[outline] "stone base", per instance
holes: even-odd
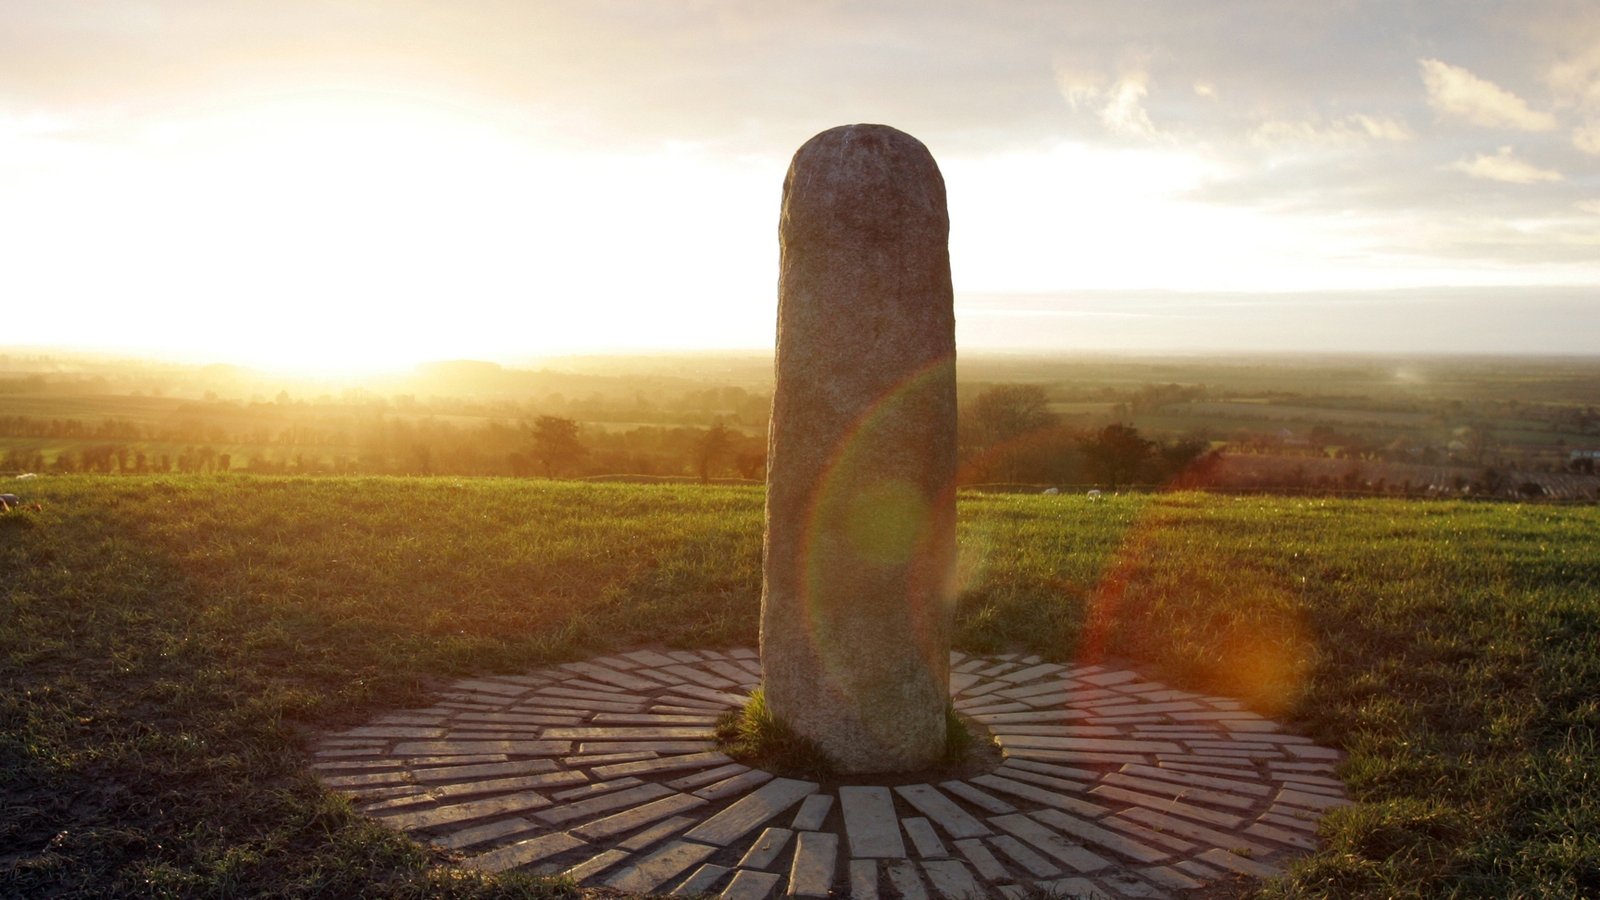
[[[761,676],[754,650],[726,651],[637,651],[528,673],[460,680],[427,708],[388,714],[318,741],[311,766],[330,788],[349,794],[364,811],[435,846],[462,853],[461,865],[492,872],[521,868],[566,874],[583,884],[630,891],[763,898],[780,891],[796,896],[906,897],[1017,896],[1026,886],[1085,896],[1163,897],[1237,874],[1271,878],[1288,860],[1313,848],[1319,815],[1349,801],[1333,770],[1340,757],[1223,698],[1172,690],[1126,669],[1060,665],[1015,655],[982,658],[951,654],[955,707],[993,731],[1005,761],[991,773],[936,783],[824,785],[749,769],[716,752],[711,732],[717,716],[742,704]]]

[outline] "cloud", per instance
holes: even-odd
[[[1463,160],[1452,164],[1449,168],[1476,178],[1518,184],[1530,184],[1544,182],[1555,182],[1563,180],[1561,173],[1551,170],[1541,169],[1515,156],[1512,147],[1503,147],[1493,156],[1482,154],[1470,161]]]
[[[1056,78],[1058,90],[1074,110],[1093,111],[1107,131],[1118,136],[1160,140],[1166,136],[1152,121],[1145,107],[1145,101],[1149,92],[1149,74],[1141,67],[1131,68],[1112,83],[1097,74],[1067,69],[1057,65]]]
[[[1404,122],[1397,119],[1356,114],[1329,121],[1319,119],[1297,120],[1267,120],[1251,131],[1249,136],[1250,142],[1258,146],[1273,146],[1287,144],[1342,146],[1375,141],[1408,141],[1414,135]]]
[[[1074,110],[1092,107],[1101,99],[1104,92],[1105,79],[1096,73],[1073,70],[1058,64],[1055,71],[1057,87],[1063,97]]]
[[[1600,199],[1591,199],[1579,201],[1574,205],[1581,211],[1595,215],[1600,216]]]
[[[1431,106],[1441,114],[1461,119],[1480,126],[1510,128],[1527,131],[1549,131],[1557,128],[1557,120],[1552,114],[1531,109],[1521,98],[1491,82],[1479,78],[1463,68],[1434,59],[1421,59],[1419,63]]]
[[[1100,119],[1111,132],[1127,136],[1151,138],[1161,136],[1144,107],[1144,100],[1148,93],[1148,79],[1144,73],[1140,72],[1122,77],[1108,93],[1105,105],[1100,112]]]
[[[1546,80],[1559,102],[1566,105],[1600,109],[1600,45],[1595,45],[1575,56],[1561,60],[1550,67]]]
[[[1575,129],[1572,137],[1574,146],[1588,154],[1600,155],[1600,121],[1595,121]]]

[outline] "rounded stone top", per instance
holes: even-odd
[[[785,180],[781,230],[788,240],[815,237],[827,240],[855,240],[897,233],[946,236],[948,229],[944,180],[932,155],[918,138],[883,124],[854,124],[835,127],[815,135],[797,150]]]

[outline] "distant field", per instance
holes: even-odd
[[[418,702],[439,679],[475,672],[510,672],[627,646],[721,646],[756,640],[762,494],[760,489],[454,479],[233,477],[50,478],[16,484],[43,508],[0,517],[0,896],[243,896],[518,897],[562,894],[563,887],[520,876],[491,880],[434,867],[442,858],[364,820],[310,778],[300,753],[313,729]],[[1350,754],[1344,773],[1359,804],[1325,819],[1326,848],[1266,890],[1268,896],[1596,896],[1600,879],[1600,508],[1173,495],[1109,497],[963,496],[957,643],[970,651],[1024,648],[1061,661],[1121,655],[1180,685],[1227,692]]]
[[[1208,418],[1213,416],[1258,418],[1262,419],[1309,422],[1325,422],[1336,425],[1366,424],[1420,427],[1426,425],[1431,417],[1422,413],[1332,408],[1302,404],[1276,404],[1263,401],[1213,401],[1187,404],[1187,413],[1200,418]]]
[[[183,399],[127,395],[65,394],[54,393],[33,395],[18,393],[0,394],[0,414],[38,417],[50,419],[76,419],[88,422],[97,423],[112,419],[124,420],[140,424],[159,424],[170,420],[185,403]]]
[[[228,453],[230,468],[275,473],[497,475],[627,475],[753,478],[760,473],[772,377],[770,356],[702,354],[655,359],[616,357],[551,361],[564,369],[515,369],[469,361],[420,366],[409,374],[338,383],[296,381],[232,368],[0,355],[0,475],[24,471],[209,472],[217,454]],[[1077,483],[1095,480],[1078,453],[1080,445],[1111,422],[1130,425],[1155,442],[1195,441],[1295,456],[1306,452],[1392,463],[1475,467],[1474,481],[1488,469],[1554,476],[1573,469],[1573,451],[1600,450],[1600,358],[1389,358],[1358,356],[1231,357],[1018,356],[963,354],[957,364],[964,460],[974,480]],[[978,423],[977,398],[1002,386],[1035,389],[1044,404],[1035,418],[1001,417]],[[584,453],[574,456],[540,450],[533,429],[542,415],[578,422]],[[1016,422],[1027,422],[1030,434],[1012,433]]]

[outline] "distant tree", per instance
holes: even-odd
[[[557,472],[566,472],[587,454],[588,450],[579,439],[579,425],[575,420],[541,414],[533,425],[533,455],[539,462],[547,478],[553,478]]]
[[[1140,435],[1135,427],[1112,423],[1084,441],[1081,445],[1089,470],[1096,480],[1113,488],[1121,484],[1131,484],[1138,481],[1153,451],[1154,444]]]
[[[1005,384],[988,388],[978,395],[972,404],[970,418],[977,444],[984,447],[1010,442],[1030,433],[1048,428],[1056,424],[1058,418],[1049,408],[1048,394],[1042,386],[1027,384]]]
[[[417,474],[430,475],[434,473],[432,448],[426,443],[418,441],[412,444],[411,449],[412,468]]]
[[[533,461],[526,455],[520,452],[512,452],[507,455],[508,464],[514,477],[527,477],[534,473]]]
[[[1475,464],[1484,465],[1500,446],[1493,427],[1485,423],[1476,423],[1464,429],[1462,436],[1468,458]]]
[[[992,480],[1054,480],[1049,473],[1062,448],[1050,446],[1059,443],[1058,418],[1049,408],[1049,397],[1042,386],[1024,384],[1002,384],[987,388],[961,410],[958,425],[963,480],[970,483]]]
[[[1178,440],[1162,444],[1157,451],[1162,467],[1164,477],[1169,477],[1183,471],[1201,457],[1208,449],[1208,443],[1200,440]]]
[[[695,461],[697,473],[702,483],[707,482],[715,465],[727,454],[732,442],[732,436],[721,421],[717,421],[699,437],[695,447]]]
[[[766,454],[764,445],[753,445],[739,452],[735,459],[735,467],[742,478],[753,480],[760,480],[764,478],[766,466]]]
[[[1507,475],[1499,469],[1494,467],[1486,467],[1480,475],[1477,481],[1473,486],[1475,494],[1490,496],[1500,493],[1507,485]]]

